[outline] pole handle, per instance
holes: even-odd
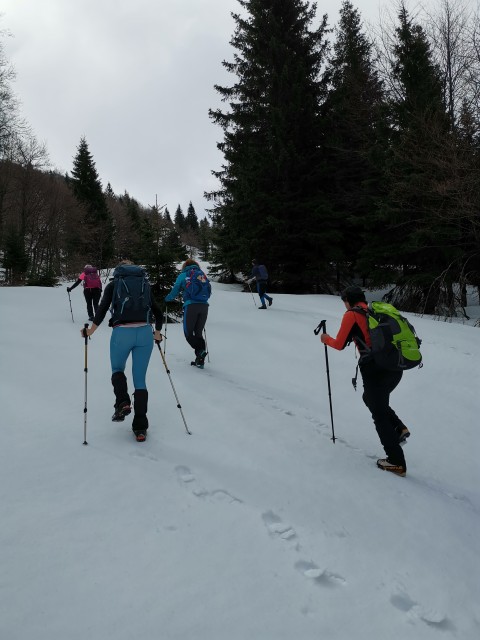
[[[319,324],[314,330],[314,334],[317,335],[319,334],[322,329],[323,331],[321,332],[326,333],[326,320],[322,320]]]
[[[88,345],[88,336],[85,330],[89,328],[89,324],[87,323],[84,324],[83,332],[83,336],[85,340],[85,345]]]

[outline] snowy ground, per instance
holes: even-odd
[[[356,363],[352,346],[343,352],[329,351],[336,444],[332,443],[324,349],[312,331],[324,317],[329,332],[335,335],[344,307],[336,297],[275,295],[273,307],[259,315],[251,295],[234,286],[214,284],[207,335],[211,359],[203,372],[190,366],[192,355],[179,325],[168,325],[166,358],[192,436],[187,435],[158,350],[154,350],[148,374],[150,431],[146,444],[136,444],[131,432],[131,416],[122,424],[111,423],[113,401],[108,354],[110,331],[105,321],[88,344],[88,446],[84,446],[84,340],[78,335],[86,314],[81,288],[72,291],[73,324],[65,288],[0,288],[0,354],[2,425],[0,432],[0,639],[5,640],[351,640],[374,640],[388,636],[399,640],[476,639],[480,637],[480,513],[478,449],[479,435],[480,329],[409,316],[423,340],[424,368],[406,373],[391,402],[413,433],[406,447],[408,477],[399,478],[376,469],[375,459],[384,455],[368,413],[351,383]]]

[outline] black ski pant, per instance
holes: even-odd
[[[97,310],[101,296],[101,289],[97,288],[84,288],[84,296],[86,301],[88,317],[92,319]]]
[[[208,314],[208,309],[209,305],[204,303],[192,303],[184,306],[183,326],[185,338],[189,344],[195,351],[195,355],[200,355],[201,351],[205,351],[205,342],[202,333],[205,326]]]
[[[387,456],[392,463],[406,466],[403,450],[399,443],[398,431],[401,427],[405,426],[390,406],[390,394],[398,386],[404,372],[380,369],[374,362],[370,361],[360,366],[364,389],[363,400],[370,411],[380,440]]]

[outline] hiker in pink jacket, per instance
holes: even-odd
[[[75,283],[67,289],[68,294],[83,281],[84,295],[87,306],[88,317],[89,321],[92,321],[98,307],[102,291],[102,283],[97,269],[91,265],[85,265],[84,270],[78,277]]]

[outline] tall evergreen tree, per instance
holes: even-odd
[[[110,182],[109,181],[105,190],[105,197],[115,199],[116,197],[112,187],[111,186]]]
[[[77,199],[85,209],[85,216],[83,222],[83,236],[81,240],[83,250],[87,258],[91,260],[99,267],[106,267],[114,254],[114,243],[113,224],[92,155],[89,150],[86,139],[82,136],[74,160],[71,176],[66,179]]]
[[[183,213],[183,211],[179,203],[175,212],[174,219],[174,224],[178,231],[182,231],[185,230],[186,226],[185,217]]]
[[[211,256],[212,231],[208,219],[204,218],[199,221],[199,247],[202,259],[206,261],[210,261]]]
[[[389,193],[384,210],[389,222],[383,244],[386,260],[400,268],[400,277],[397,281],[401,293],[395,293],[409,307],[433,314],[440,292],[439,276],[455,255],[456,234],[451,224],[447,212],[452,203],[445,197],[445,189],[452,167],[443,161],[452,149],[451,127],[444,102],[440,70],[434,63],[430,46],[422,26],[414,22],[403,3],[399,12],[392,73],[397,93],[391,99],[392,131],[391,158],[387,164]],[[446,215],[438,216],[440,210]]]
[[[159,300],[162,300],[172,287],[178,274],[176,263],[185,259],[187,255],[185,246],[181,244],[178,233],[166,220],[157,207],[153,207],[152,211],[144,221],[142,238],[143,242],[143,256],[142,263],[145,267],[151,283],[153,292]],[[171,303],[168,310],[169,316],[181,314],[181,304]]]
[[[194,207],[191,201],[190,202],[187,210],[187,214],[185,218],[185,227],[194,232],[197,232],[199,228],[199,223],[197,215]]]
[[[323,182],[320,152],[321,140],[321,121],[318,108],[324,96],[320,75],[326,52],[326,15],[316,29],[312,27],[317,7],[301,0],[238,0],[248,17],[232,14],[237,27],[230,42],[235,50],[233,62],[224,62],[224,67],[238,78],[231,87],[215,87],[229,107],[228,111],[210,110],[210,118],[224,130],[224,139],[218,146],[226,160],[221,170],[213,172],[220,182],[219,190],[206,195],[214,203],[212,218],[216,232],[215,243],[217,258],[232,271],[247,267],[254,255],[267,262],[274,280],[280,280],[284,289],[298,290],[310,286],[320,267],[328,261],[333,238],[327,229],[328,207],[322,195]]]
[[[119,242],[120,238],[116,237],[117,243],[117,248],[124,247],[123,251],[124,255],[118,257],[127,257],[133,261],[141,264],[144,259],[145,250],[148,245],[152,241],[148,226],[145,221],[145,216],[138,201],[126,192],[122,199],[126,210],[126,215],[129,222],[128,236],[125,238],[126,243]]]
[[[366,231],[373,232],[369,222],[376,207],[376,200],[381,190],[385,148],[388,140],[385,114],[383,87],[374,63],[372,45],[363,31],[360,13],[349,0],[344,0],[340,12],[340,19],[336,29],[336,39],[326,75],[329,83],[329,92],[322,109],[326,130],[324,139],[325,153],[329,175],[327,190],[336,214],[336,225],[342,236],[342,243],[347,263],[353,267]]]

